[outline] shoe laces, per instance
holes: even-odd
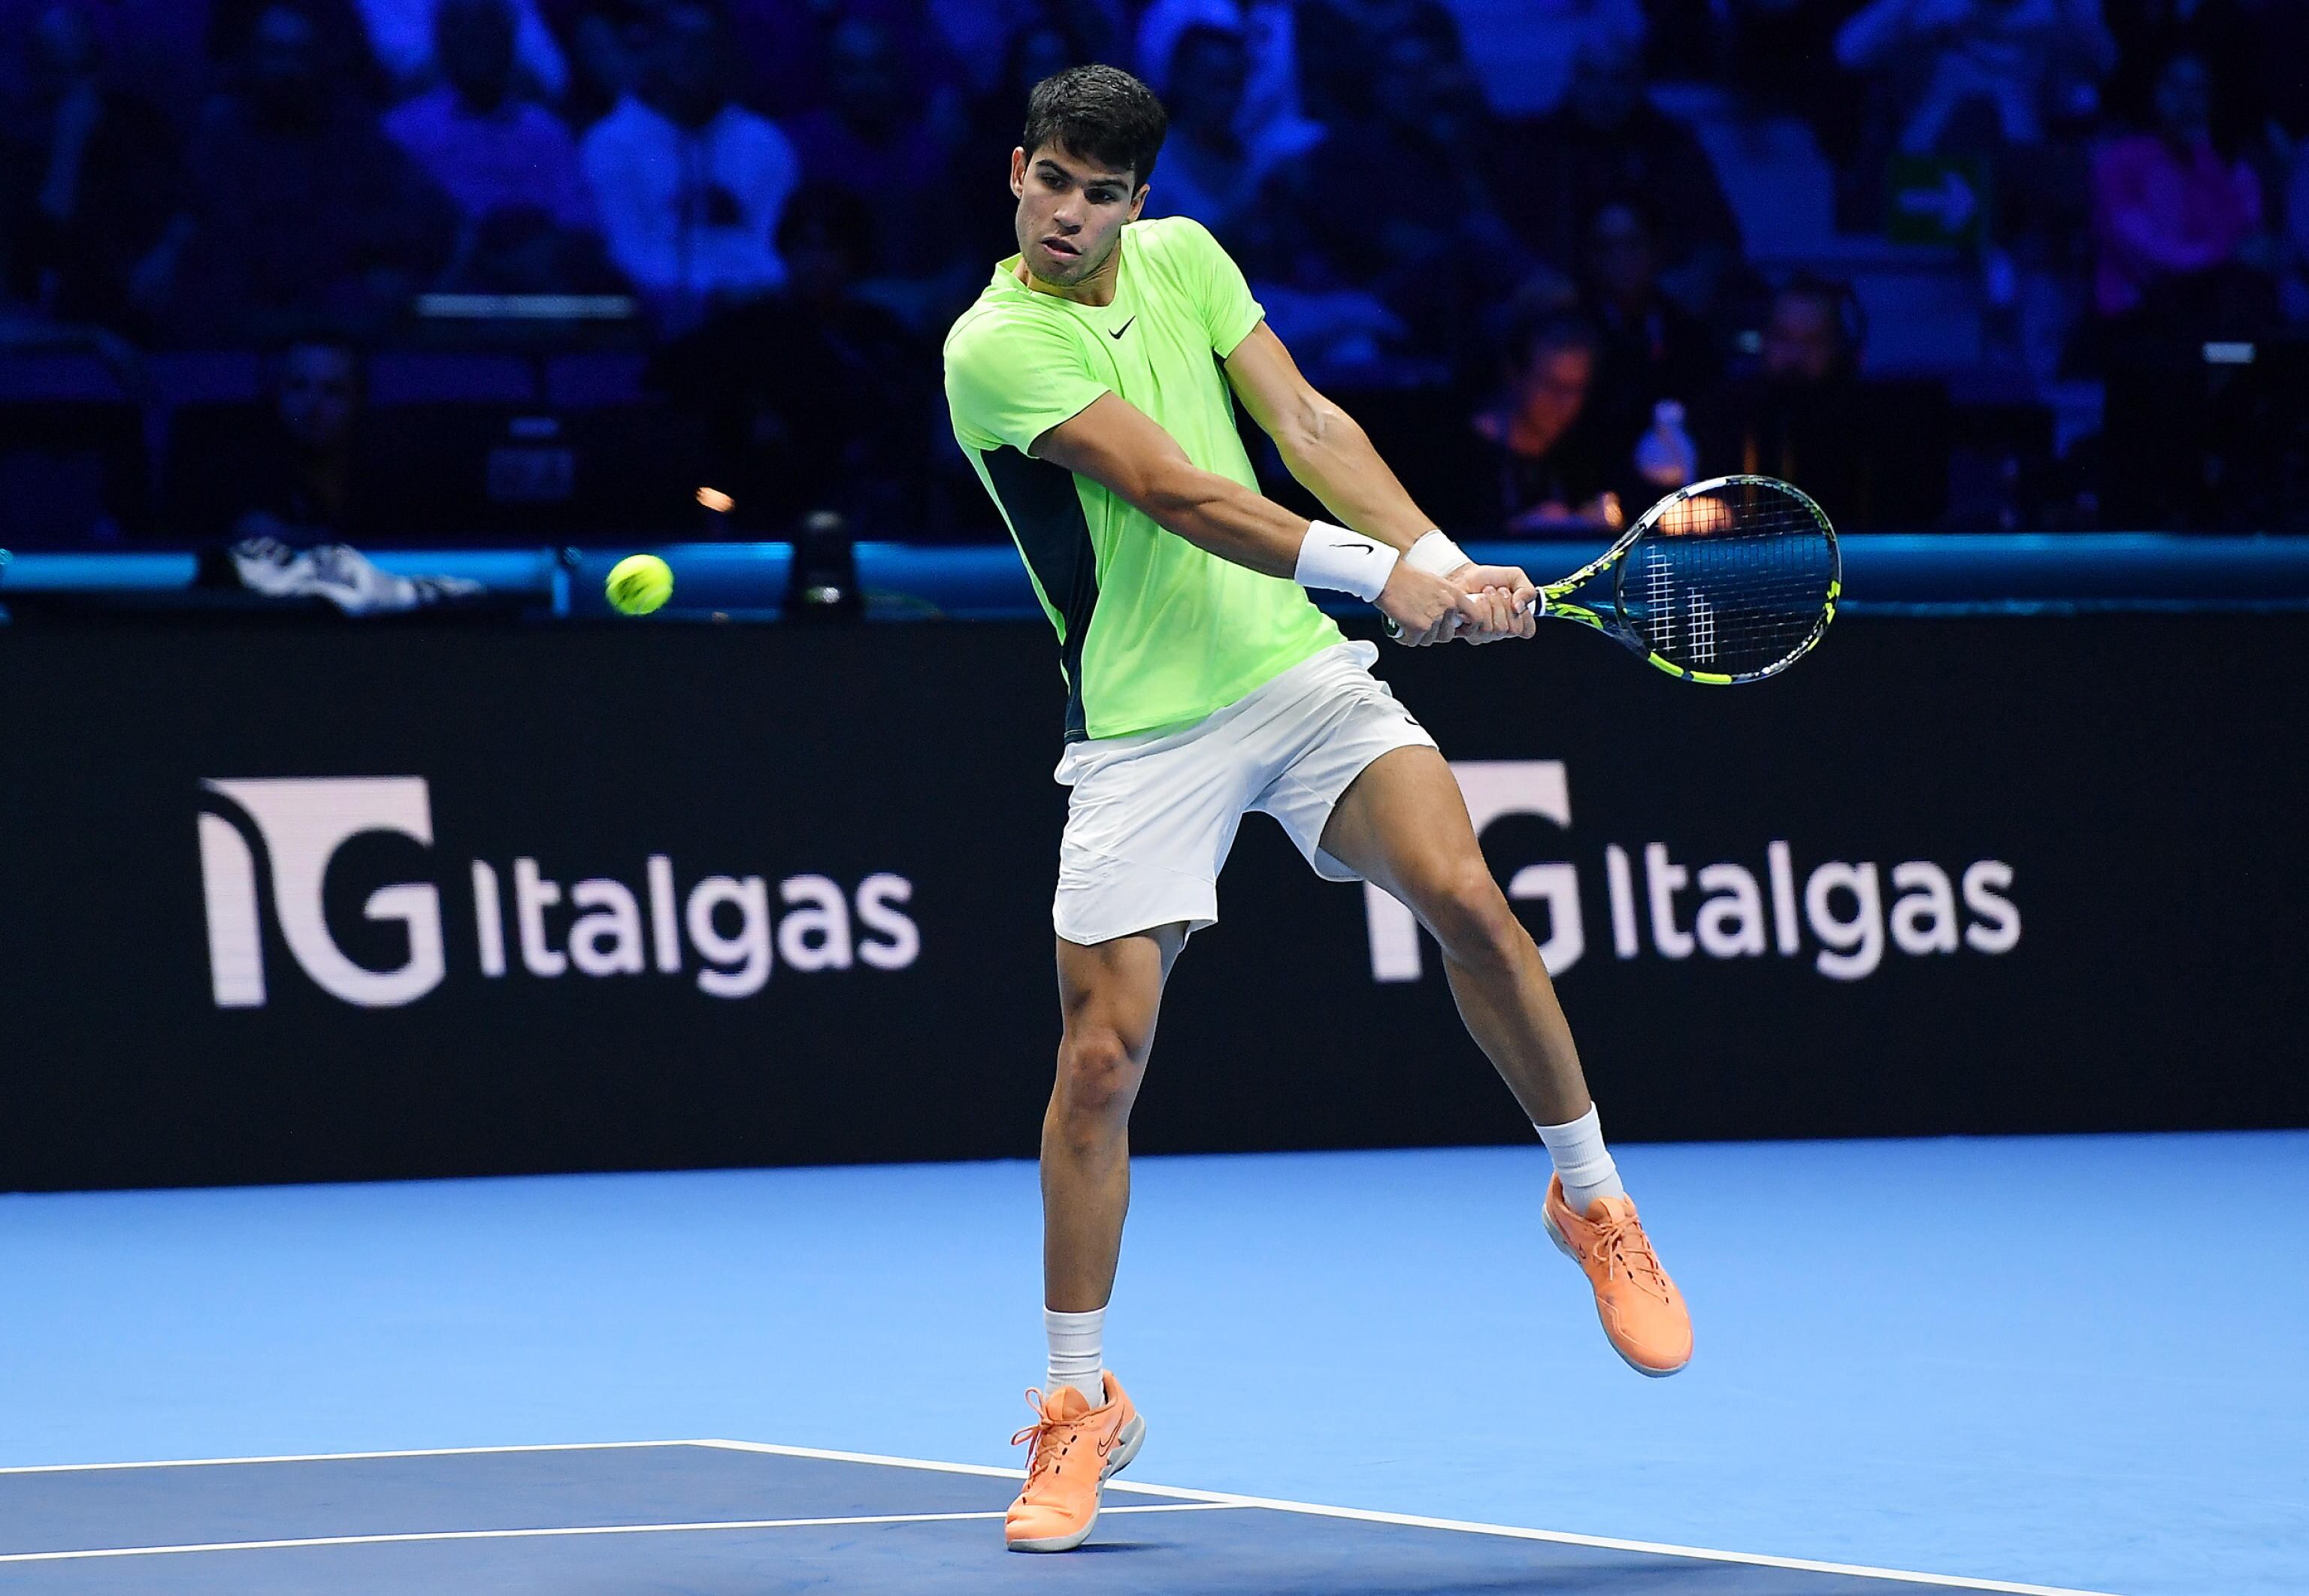
[[[1036,1418],[1035,1423],[1022,1428],[1011,1437],[1011,1445],[1032,1443],[1025,1487],[1029,1493],[1046,1474],[1059,1472],[1087,1416],[1064,1420],[1052,1418],[1042,1390],[1029,1387],[1025,1396]],[[1111,1438],[1102,1437],[1096,1449],[1102,1459],[1111,1447]]]
[[[1615,1214],[1597,1223],[1595,1248],[1607,1262],[1607,1279],[1622,1277],[1664,1303],[1670,1300],[1671,1284],[1638,1217],[1631,1210],[1623,1216]]]

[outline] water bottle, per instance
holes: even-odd
[[[1696,478],[1697,447],[1684,427],[1685,411],[1681,401],[1667,398],[1656,403],[1652,426],[1638,442],[1635,452],[1636,467],[1647,481],[1663,489],[1672,489],[1688,485]]]

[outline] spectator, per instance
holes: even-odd
[[[1456,361],[1463,353],[1485,309],[1519,280],[1528,261],[1492,190],[1489,115],[1468,70],[1432,32],[1414,28],[1388,41],[1371,110],[1336,124],[1319,149],[1300,166],[1306,176],[1291,218],[1300,234],[1254,254],[1272,258],[1312,243],[1349,284],[1370,290],[1412,326],[1424,347]]]
[[[1427,39],[1444,58],[1463,60],[1464,48],[1456,18],[1441,0],[1294,0],[1293,31],[1301,104],[1305,115],[1327,126],[1369,110],[1386,79],[1385,56],[1389,41],[1407,32]]]
[[[1935,525],[1947,503],[1950,442],[1947,395],[1939,383],[1860,380],[1863,329],[1858,303],[1847,285],[1801,273],[1776,291],[1764,324],[1759,368],[1741,381],[1726,384],[1694,413],[1702,474],[1762,473],[1794,482],[1820,504],[1838,525],[1850,531],[1919,530]]]
[[[1572,87],[1584,60],[1617,54],[1643,58],[1647,30],[1646,7],[1636,0],[1530,0],[1526,25],[1547,44],[1530,62],[1530,76],[1522,86],[1524,103],[1542,112],[1558,106]]]
[[[732,100],[727,35],[716,11],[696,0],[673,0],[658,20],[637,89],[586,134],[581,151],[614,261],[675,330],[693,325],[719,300],[750,298],[776,289],[786,274],[772,241],[777,220],[798,179],[799,164],[791,143],[775,126]]]
[[[420,92],[445,77],[454,82],[443,46],[440,14],[454,0],[358,0],[372,51],[390,82],[402,94]],[[568,70],[561,51],[537,10],[534,0],[506,0],[511,60],[508,75],[518,75],[521,93],[548,101],[558,100],[568,86]]]
[[[1258,144],[1244,142],[1241,116],[1250,65],[1248,44],[1241,30],[1198,22],[1177,36],[1166,107],[1171,119],[1159,177],[1149,194],[1147,215],[1188,215],[1204,222],[1224,244],[1240,244],[1248,230],[1249,214],[1270,173],[1304,148],[1287,129]]]
[[[1128,38],[1128,9],[1121,0],[921,0],[928,26],[915,26],[944,45],[962,73],[963,86],[973,98],[997,90],[1006,78],[1014,43],[1021,34],[1045,26],[1055,28],[1077,45],[1081,61],[1121,60]],[[887,12],[869,13],[899,37],[904,49],[908,18]],[[925,62],[912,64],[918,75]]]
[[[783,292],[727,310],[659,352],[648,381],[691,416],[703,440],[707,479],[727,485],[740,526],[781,532],[814,510],[838,509],[853,525],[896,532],[908,527],[934,427],[943,413],[941,380],[934,349],[886,310],[856,292],[872,263],[872,218],[865,201],[837,188],[805,187],[786,208],[777,243],[790,274]]]
[[[1856,153],[1871,135],[1869,82],[1837,65],[1833,43],[1841,25],[1864,0],[1734,0],[1725,75],[1750,115],[1792,116],[1806,124],[1834,170],[1837,230],[1875,232],[1882,224],[1882,173],[1857,171],[1869,159]],[[1877,138],[1872,164],[1880,168],[1890,134]]]
[[[2285,144],[2309,134],[2309,93],[2304,92],[2302,63],[2309,58],[2309,10],[2296,0],[2106,0],[2107,19],[2119,47],[2119,63],[2107,85],[2108,104],[2120,116],[2139,126],[2153,123],[2156,84],[2165,65],[2177,56],[2192,55],[2204,63],[2218,88],[2212,131],[2217,144],[2230,150],[2248,149],[2275,131]]]
[[[540,0],[542,17],[566,65],[566,82],[558,104],[573,125],[582,129],[593,125],[638,86],[650,41],[650,23],[657,9],[653,0]]]
[[[1589,402],[1594,390],[1598,349],[1593,330],[1576,317],[1555,315],[1518,328],[1509,338],[1505,392],[1471,421],[1488,480],[1496,486],[1491,507],[1498,523],[1509,531],[1528,532],[1576,523],[1618,527],[1622,515],[1616,487],[1624,471],[1598,433]]]
[[[2088,91],[2115,65],[2115,45],[2102,18],[2100,0],[1876,0],[1846,23],[1836,39],[1838,58],[1848,69],[1883,75],[1923,63],[1923,88],[1904,116],[1898,146],[1905,154],[1922,155],[1942,151],[1944,139],[1969,107],[1985,110],[2005,145],[2033,145],[2044,140],[2047,111],[2066,110],[2064,91]]]
[[[34,57],[42,46],[35,36],[50,10],[73,9],[89,37],[107,88],[152,106],[179,133],[190,125],[211,86],[200,66],[211,31],[207,6],[176,0],[72,0],[65,6],[53,0],[0,0],[0,106],[12,113],[31,108],[26,102],[38,98],[40,66]]]
[[[984,173],[1008,173],[1007,153],[1018,145],[1032,89],[1044,78],[1094,59],[1074,36],[1057,22],[1046,19],[1027,25],[1011,37],[995,84],[973,102],[960,159],[965,167],[982,168]]]
[[[997,84],[975,100],[951,171],[959,222],[969,241],[963,256],[975,269],[1007,258],[1017,250],[1007,188],[1010,152],[1019,145],[1031,89],[1044,78],[1092,59],[1072,35],[1054,22],[1045,21],[1026,26],[1011,38]]]
[[[965,129],[959,103],[951,93],[926,93],[885,28],[863,18],[850,18],[835,26],[826,47],[827,103],[793,123],[793,141],[805,178],[869,199],[878,224],[868,252],[877,274],[867,291],[916,327],[949,319],[980,280],[979,262],[964,266],[955,246],[964,225],[953,176]]]
[[[365,103],[333,69],[317,15],[295,0],[276,0],[255,16],[238,57],[233,88],[212,105],[189,153],[189,203],[138,268],[131,293],[144,307],[161,309],[176,335],[191,341],[270,340],[321,312],[349,326],[374,329],[404,311],[412,294],[438,272],[454,239],[454,207],[377,127]]]
[[[151,102],[114,84],[87,14],[74,5],[51,5],[36,16],[29,42],[33,118],[27,144],[6,160],[9,285],[15,294],[59,320],[120,324],[128,311],[128,283],[138,262],[160,242],[180,200],[181,173],[173,133]]]
[[[1642,207],[1630,200],[1614,200],[1597,209],[1589,223],[1586,263],[1586,313],[1600,333],[1593,404],[1598,430],[1613,449],[1630,448],[1653,423],[1657,404],[1669,400],[1690,409],[1704,401],[1720,376],[1720,363],[1709,327],[1667,296],[1660,288],[1658,254],[1650,221]]]
[[[1232,129],[1246,150],[1284,150],[1285,157],[1305,151],[1321,139],[1321,126],[1305,118],[1301,108],[1294,11],[1287,0],[1155,0],[1141,16],[1134,50],[1139,76],[1167,100],[1175,125],[1179,119],[1176,95],[1187,82],[1179,72],[1178,47],[1187,33],[1197,27],[1212,28],[1241,39],[1246,55],[1243,86]]]
[[[1847,288],[1820,278],[1801,274],[1776,292],[1760,338],[1760,372],[1768,384],[1819,387],[1846,381],[1856,375],[1859,351],[1854,329],[1846,321],[1846,306],[1853,301]]]
[[[301,543],[354,537],[368,530],[367,511],[372,464],[359,447],[364,390],[359,358],[350,346],[322,339],[290,342],[269,363],[270,399],[254,413],[209,416],[221,426],[180,427],[171,444],[166,493],[169,528],[176,536],[212,543],[261,537]]]
[[[517,16],[510,0],[442,0],[434,14],[435,49],[444,85],[395,108],[385,118],[385,129],[455,202],[471,223],[504,210],[535,210],[564,229],[591,229],[595,215],[572,137],[564,124],[540,106],[514,98]]]
[[[2095,279],[2095,307],[2104,318],[2126,317],[2143,311],[2154,296],[2160,315],[2192,321],[2215,311],[2214,301],[2233,294],[2239,247],[2259,229],[2261,219],[2261,189],[2250,166],[2224,157],[2211,139],[2212,98],[2206,66],[2194,56],[2181,56],[2169,62],[2158,81],[2155,98],[2156,129],[2117,140],[2102,151],[2093,167],[2093,231],[2099,250]]]
[[[301,0],[298,7],[314,33],[313,49],[322,72],[338,95],[355,97],[376,108],[391,99],[391,82],[374,54],[357,0]],[[206,9],[206,54],[228,73],[245,53],[252,32],[276,0],[209,0]]]
[[[1707,153],[1689,126],[1658,109],[1647,97],[1638,53],[1604,35],[1590,35],[1582,48],[1570,91],[1557,111],[1510,124],[1500,131],[1497,165],[1502,203],[1526,245],[1543,260],[1566,273],[1577,273],[1585,250],[1578,229],[1604,203],[1622,195],[1641,194],[1657,223],[1662,287],[1696,315],[1711,316],[1741,266],[1742,242],[1739,226]]]

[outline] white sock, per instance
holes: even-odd
[[[1579,1117],[1561,1126],[1534,1126],[1550,1152],[1568,1204],[1575,1213],[1584,1217],[1596,1198],[1625,1195],[1615,1164],[1604,1142],[1597,1109],[1593,1105]]]
[[[1046,1396],[1053,1395],[1060,1385],[1070,1385],[1082,1393],[1094,1410],[1105,1404],[1102,1367],[1104,1307],[1085,1312],[1064,1312],[1045,1308],[1043,1315],[1049,1350]]]

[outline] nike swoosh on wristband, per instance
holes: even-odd
[[[1336,542],[1329,547],[1339,549],[1346,549],[1366,554],[1373,551],[1371,546],[1358,543]]]
[[[1136,318],[1135,315],[1126,322],[1121,328],[1110,330],[1110,336],[1118,341],[1135,322]]]

